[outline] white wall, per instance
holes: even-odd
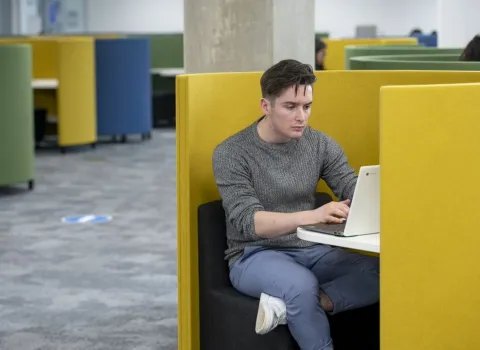
[[[378,35],[407,35],[413,27],[420,27],[424,32],[429,33],[436,28],[437,14],[437,0],[320,0],[316,0],[315,21],[317,32],[328,31],[333,38],[352,37],[355,35],[355,29],[356,25],[377,25]]]
[[[77,33],[86,31],[85,22],[86,3],[82,0],[63,0],[61,8],[61,12],[60,17],[62,32],[65,33]]]
[[[162,32],[166,33],[179,32],[183,32],[184,25],[183,10],[183,0],[86,0],[86,27],[89,32],[110,32],[114,31],[139,33],[152,32]]]
[[[385,15],[381,24],[381,29],[390,35],[402,35],[407,34],[415,27],[422,29],[424,33],[430,33],[434,30],[438,30],[437,20],[438,0],[399,0],[401,1],[384,0],[385,4]]]
[[[359,24],[377,24],[379,35],[407,35],[413,27],[421,27],[425,33],[436,29],[437,13],[437,0],[316,0],[315,19],[315,31],[329,31],[332,37],[351,37],[355,35],[355,26]],[[92,32],[109,32],[113,31],[132,32],[183,32],[183,0],[86,0],[87,8],[87,29]]]
[[[480,22],[478,19],[478,15],[480,11],[480,2],[468,0],[439,0],[439,10],[438,14],[439,32],[439,47],[465,47],[468,43],[475,35],[480,34]]]
[[[42,24],[41,22],[40,11],[37,0],[11,0],[11,17],[12,33],[16,34],[25,35],[39,34]]]

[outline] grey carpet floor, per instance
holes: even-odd
[[[72,151],[63,156],[57,150],[36,152],[36,189],[31,192],[22,189],[25,185],[9,188],[0,188],[0,350],[148,350],[155,349],[170,350],[177,349],[177,318],[175,132],[171,130],[155,132],[151,140],[145,142],[133,141],[126,144],[99,144],[96,150],[87,149]],[[112,222],[97,224],[69,224],[60,222],[63,216],[105,213],[112,216]]]

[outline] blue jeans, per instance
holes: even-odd
[[[283,299],[286,305],[288,325],[290,332],[302,350],[326,350],[332,349],[332,343],[329,324],[325,311],[321,308],[318,296],[321,289],[334,302],[334,309],[332,314],[373,304],[379,301],[379,258],[355,253],[325,245],[317,245],[307,248],[272,249],[263,247],[249,247],[245,249],[244,253],[232,266],[230,272],[230,279],[234,287],[239,291],[247,295],[259,298],[262,292]]]

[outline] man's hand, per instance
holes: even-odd
[[[333,201],[318,208],[312,211],[312,220],[317,223],[325,223],[338,224],[342,223],[347,219],[349,211],[350,200],[347,200],[336,202]]]
[[[318,223],[342,223],[348,216],[350,200],[338,202],[331,202],[317,209],[291,213],[284,213],[261,211],[257,211],[254,215],[255,232],[258,237],[265,238],[273,238],[292,233],[300,226]]]

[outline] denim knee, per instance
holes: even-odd
[[[363,262],[362,263],[362,270],[365,272],[373,273],[375,274],[379,274],[380,272],[380,262],[378,257],[366,256]]]
[[[290,282],[289,288],[285,291],[284,300],[286,304],[288,325],[292,334],[301,348],[308,350],[316,350],[323,349],[328,350],[332,349],[332,340],[330,334],[330,329],[328,319],[324,310],[320,307],[319,294],[319,285],[315,276],[309,271],[293,277]]]
[[[314,308],[314,304],[319,303],[319,286],[318,281],[314,275],[310,273],[305,273],[292,279],[288,288],[285,290],[283,298],[287,307],[287,312],[293,316],[305,308]]]

